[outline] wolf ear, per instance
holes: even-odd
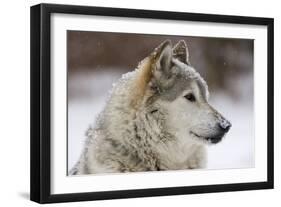
[[[190,64],[189,61],[189,55],[188,48],[184,40],[181,40],[174,46],[173,51],[173,57],[179,60],[184,63],[189,64]]]
[[[152,71],[153,77],[151,81],[151,86],[156,88],[159,90],[164,89],[170,86],[171,84],[173,73],[171,69],[172,63],[172,59],[173,55],[172,50],[172,45],[170,40],[166,40],[160,45],[155,49],[151,56],[152,58]]]
[[[154,69],[160,71],[167,73],[169,71],[172,59],[172,45],[170,40],[166,40],[155,49],[153,53],[154,65]]]

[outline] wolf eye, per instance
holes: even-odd
[[[195,96],[191,93],[188,94],[184,96],[187,100],[188,100],[192,102],[195,102],[196,101]]]

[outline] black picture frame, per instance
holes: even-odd
[[[272,189],[274,185],[274,146],[273,148],[274,114],[273,96],[274,94],[273,48],[274,38],[274,20],[270,18],[203,14],[161,11],[109,8],[82,6],[47,4],[40,4],[31,7],[31,35],[30,37],[31,47],[31,145],[30,158],[31,162],[30,187],[30,200],[40,203],[48,203],[110,199],[157,196],[203,193],[234,191],[265,189]],[[65,194],[51,194],[51,175],[50,171],[51,167],[51,161],[50,157],[51,145],[50,141],[51,119],[50,109],[51,105],[51,82],[50,57],[51,59],[50,36],[51,29],[50,16],[52,13],[59,13],[123,17],[145,18],[154,19],[175,20],[199,22],[220,23],[245,24],[250,25],[263,25],[267,27],[267,73],[268,77],[267,88],[268,97],[267,98],[267,115],[267,182],[255,182],[232,184],[223,184],[198,186],[176,187],[145,189],[81,193]]]

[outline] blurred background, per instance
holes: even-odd
[[[180,40],[185,40],[189,49],[190,57],[190,61],[192,65],[208,83],[210,94],[210,103],[232,123],[232,127],[224,140],[219,144],[208,147],[208,169],[245,168],[254,167],[254,133],[253,112],[254,108],[253,103],[253,54],[254,40],[244,39],[215,38],[201,37],[134,34],[99,32],[73,31],[67,31],[67,60],[68,82],[68,170],[72,167],[78,159],[83,148],[85,138],[85,133],[90,124],[94,124],[95,118],[105,105],[108,92],[111,88],[113,83],[117,81],[124,73],[134,70],[140,61],[146,57],[164,40],[170,39],[174,45]]]

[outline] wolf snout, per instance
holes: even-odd
[[[231,127],[232,126],[230,122],[224,119],[218,123],[218,125],[219,129],[225,133],[228,132]]]

